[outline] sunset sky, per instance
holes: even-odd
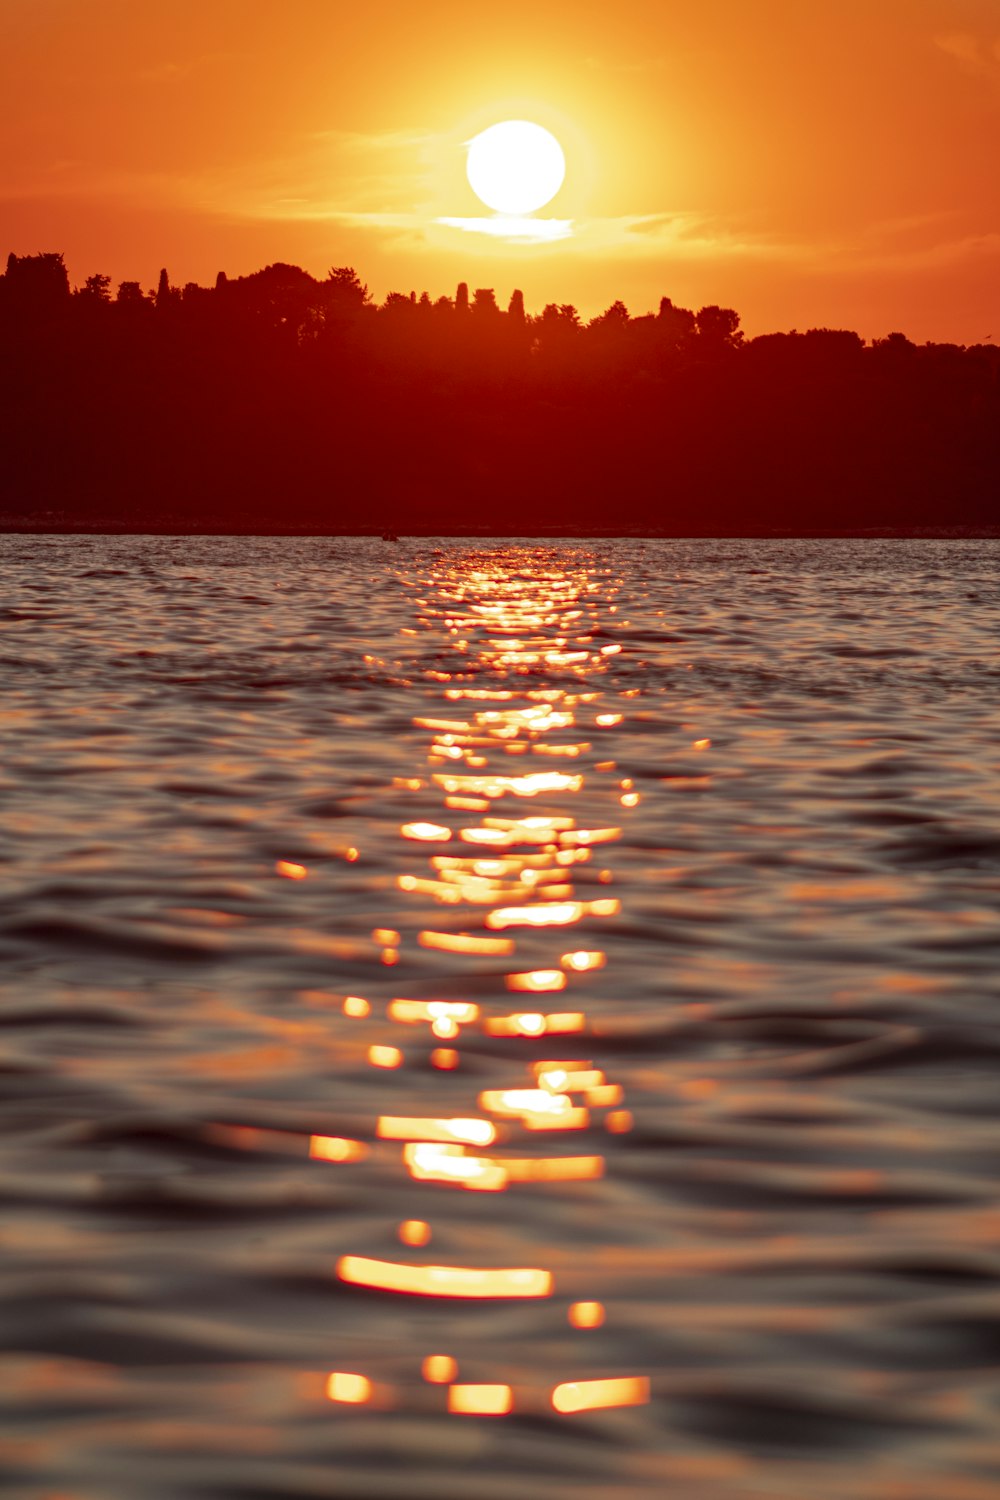
[[[918,340],[1000,341],[1000,0],[616,0],[506,0],[503,5],[314,0],[0,0],[0,255],[62,249],[74,283],[97,271],[152,286],[162,264],[176,284],[250,272],[271,261],[291,261],[322,277],[331,265],[353,264],[379,300],[391,289],[452,293],[458,280],[494,288],[503,304],[516,285],[533,311],[549,301],[573,302],[590,316],[620,296],[634,314],[653,309],[663,293],[694,309],[712,301],[737,308],[749,333],[816,326],[853,327],[869,338],[898,328]],[[567,237],[545,244],[514,243],[436,221],[487,215],[464,179],[465,141],[503,118],[534,119],[560,138],[569,164],[563,190],[539,216],[573,221]]]

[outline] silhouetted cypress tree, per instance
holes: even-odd
[[[520,289],[515,289],[511,295],[508,308],[508,316],[512,321],[522,324],[525,322],[525,311],[523,293]]]
[[[457,313],[463,314],[469,312],[469,293],[468,284],[464,282],[460,282],[456,290],[455,309]]]

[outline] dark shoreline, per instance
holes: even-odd
[[[0,289],[0,528],[8,533],[328,536],[378,534],[484,537],[994,538],[1000,526],[1000,346],[915,345],[899,332],[867,344],[852,330],[820,329],[743,338],[736,310],[707,305],[695,313],[663,297],[658,313],[632,318],[620,302],[585,327],[573,307],[552,305],[530,317],[518,292],[504,313],[491,290],[458,285],[454,300],[393,296],[376,309],[352,267],[335,268],[325,282],[282,263],[214,287],[172,288],[165,271],[153,297],[124,282],[115,301],[101,276],[73,294],[60,255],[11,256]]]
[[[869,540],[886,539],[909,540],[1000,540],[1000,527],[954,527],[795,529],[768,527],[748,527],[737,530],[685,530],[633,528],[592,528],[576,531],[554,528],[527,532],[522,529],[478,528],[442,530],[437,528],[412,528],[398,534],[395,540],[462,539],[475,540],[512,539],[552,541],[601,539],[652,540]],[[381,528],[362,530],[317,530],[312,526],[263,528],[180,528],[168,521],[127,526],[97,519],[93,524],[48,523],[0,516],[0,535],[211,537],[294,537],[323,539],[340,538],[381,538]]]

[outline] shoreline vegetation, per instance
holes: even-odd
[[[0,532],[292,535],[749,537],[864,536],[986,537],[1000,535],[1000,347],[913,343],[897,332],[867,344],[852,331],[821,329],[744,338],[736,311],[711,304],[693,312],[663,297],[656,313],[633,317],[620,301],[585,324],[570,304],[550,304],[533,316],[516,290],[502,309],[492,289],[458,288],[454,297],[393,293],[377,306],[352,267],[334,268],[324,280],[282,263],[232,281],[221,272],[214,287],[173,287],[165,270],[153,292],[97,274],[72,291],[61,254],[9,255],[0,291]]]

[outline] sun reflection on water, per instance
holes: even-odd
[[[562,1137],[608,1142],[633,1128],[621,1086],[589,1058],[538,1056],[550,1037],[581,1046],[592,1030],[584,1006],[506,1010],[503,994],[546,996],[596,984],[608,958],[603,947],[568,947],[562,933],[620,913],[620,899],[592,892],[612,879],[612,871],[594,868],[592,851],[622,837],[618,822],[593,817],[595,795],[616,812],[637,806],[641,795],[627,776],[614,782],[615,761],[595,759],[590,738],[624,723],[623,711],[601,709],[601,678],[621,648],[618,642],[596,642],[602,584],[586,566],[551,568],[519,555],[453,569],[443,562],[420,581],[415,628],[444,629],[455,657],[451,671],[443,663],[425,674],[440,698],[411,721],[424,740],[427,767],[394,779],[394,790],[414,799],[414,816],[397,824],[402,864],[395,887],[422,915],[371,930],[383,963],[396,967],[412,952],[443,963],[439,993],[410,962],[396,995],[346,996],[340,1004],[346,1019],[358,1023],[372,1068],[438,1080],[439,1103],[421,1086],[429,1107],[382,1112],[353,1138],[314,1135],[307,1148],[312,1159],[348,1165],[374,1150],[383,1166],[395,1159],[413,1189],[494,1195],[499,1214],[504,1194],[545,1184],[585,1187],[605,1176],[609,1163],[603,1149],[559,1151]],[[483,1243],[482,1264],[426,1264],[415,1256],[434,1236],[429,1216],[397,1223],[392,1231],[411,1259],[344,1253],[335,1262],[340,1283],[387,1296],[440,1300],[563,1299],[565,1324],[595,1340],[610,1314],[605,1301],[578,1299],[578,1277],[561,1290],[559,1267],[496,1267]],[[521,1410],[523,1400],[564,1416],[649,1400],[647,1377],[589,1370],[554,1372],[548,1386],[528,1396],[505,1380],[460,1383],[458,1361],[430,1346],[414,1379],[425,1388],[442,1387],[448,1413],[493,1418]],[[372,1401],[376,1388],[365,1374],[333,1373],[326,1384],[331,1402],[358,1405]],[[507,1080],[479,1088],[474,1081],[487,1059],[501,1063]],[[405,1027],[415,1039],[405,1054],[385,1038],[387,1027]],[[302,879],[308,871],[283,860],[277,873]],[[579,820],[573,804],[585,796],[590,817]],[[428,902],[443,910],[428,922]],[[475,989],[462,995],[463,973]]]

